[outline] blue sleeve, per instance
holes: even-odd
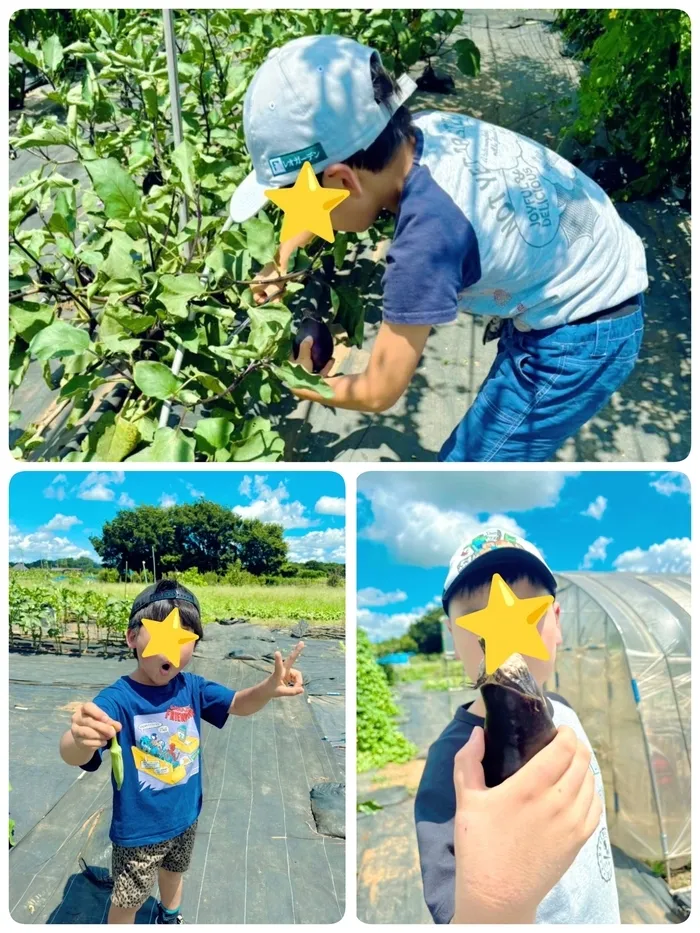
[[[455,735],[450,728],[430,749],[415,801],[415,821],[425,901],[436,924],[450,924],[454,915],[455,903],[455,878],[454,829],[456,801],[453,779],[454,757],[467,740],[472,730],[468,727]]]
[[[197,676],[198,685],[200,694],[200,702],[201,718],[218,728],[222,728],[228,720],[229,710],[234,697],[235,691],[218,683]]]
[[[96,706],[104,712],[112,719],[118,722],[121,721],[120,707],[116,702],[111,692],[111,688],[108,688],[97,695],[93,700]],[[102,762],[103,755],[108,749],[108,745],[103,748],[96,749],[92,758],[85,764],[80,766],[82,770],[92,772],[97,771]]]
[[[472,225],[452,199],[434,180],[424,165],[411,174],[403,194],[396,222],[394,238],[387,255],[387,267],[383,279],[383,319],[389,323],[415,325],[434,325],[452,322],[456,319],[458,294],[479,280],[481,272],[478,242]]]

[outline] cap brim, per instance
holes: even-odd
[[[229,218],[231,223],[242,223],[254,216],[266,205],[269,200],[265,194],[266,187],[258,182],[254,170],[246,178],[233,193],[229,207]]]
[[[460,572],[443,595],[443,609],[448,614],[449,601],[457,590],[466,584],[470,578],[477,570],[481,573],[492,569],[495,574],[504,563],[516,560],[526,574],[529,568],[539,577],[541,576],[555,594],[557,589],[556,581],[552,573],[543,561],[525,549],[514,547],[500,547],[487,552],[474,560]]]

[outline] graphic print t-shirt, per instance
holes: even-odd
[[[110,835],[111,842],[128,847],[147,845],[171,839],[185,831],[198,818],[202,803],[200,731],[202,719],[218,728],[225,726],[234,694],[233,690],[193,674],[180,673],[164,688],[142,685],[125,676],[96,696],[93,702],[111,718],[121,723],[122,729],[117,736],[124,762],[124,778],[121,790],[117,790],[113,777],[113,813]],[[110,763],[109,747],[97,751],[83,770],[96,771],[104,757]]]
[[[512,318],[520,330],[542,329],[565,324],[617,306],[644,292],[648,285],[645,252],[640,238],[622,219],[603,189],[556,153],[514,132],[464,115],[429,112],[414,116],[417,138],[414,163],[404,183],[383,283],[383,319],[392,324],[438,325],[455,321],[459,310],[491,317]]]

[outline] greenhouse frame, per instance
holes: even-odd
[[[672,870],[689,863],[691,850],[690,798],[691,794],[690,581],[689,575],[579,572],[557,574],[563,643],[558,650],[554,684],[546,685],[566,698],[578,715],[596,752],[605,787],[608,826],[611,842],[632,857],[649,862],[664,862],[667,878]]]

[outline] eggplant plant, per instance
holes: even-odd
[[[10,335],[10,392],[41,373],[55,400],[48,415],[25,429],[13,447],[15,458],[75,461],[248,461],[281,459],[285,443],[273,424],[279,402],[290,388],[309,387],[328,392],[321,378],[290,362],[294,326],[291,305],[302,305],[305,283],[318,276],[323,258],[315,247],[297,251],[287,278],[285,297],[256,306],[249,286],[257,272],[275,257],[282,215],[272,206],[240,226],[227,223],[229,197],[251,169],[242,128],[242,102],[249,80],[270,49],[298,36],[328,32],[346,33],[377,48],[399,72],[412,64],[430,27],[425,11],[412,11],[407,25],[403,11],[243,10],[175,11],[175,25],[183,139],[175,146],[162,14],[157,10],[82,10],[82,38],[64,47],[56,34],[29,45],[13,42],[10,50],[48,79],[41,115],[22,114],[10,143],[13,151],[30,153],[36,166],[12,187],[9,199]],[[349,286],[330,289],[330,312],[356,345],[362,343],[363,319],[360,291]],[[340,235],[324,254],[339,268],[356,236]],[[47,448],[47,426],[60,421],[60,443]],[[20,410],[10,411],[10,424],[22,418]]]

